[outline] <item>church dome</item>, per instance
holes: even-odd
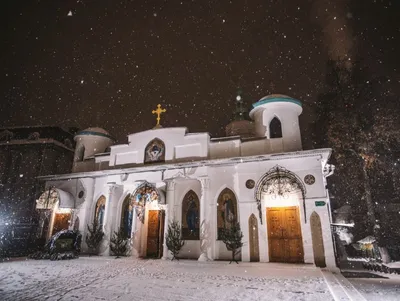
[[[289,96],[281,94],[271,94],[260,99],[260,100],[253,104],[253,108],[255,108],[258,106],[269,103],[278,102],[287,102],[296,104],[300,106],[301,107],[302,105],[300,101]]]
[[[101,128],[97,127],[90,127],[86,129],[78,132],[75,137],[75,138],[78,136],[99,136],[108,138],[112,140],[114,140],[114,138],[105,130]]]

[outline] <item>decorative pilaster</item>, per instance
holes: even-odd
[[[175,188],[176,184],[174,180],[175,179],[172,179],[170,180],[165,181],[167,186],[166,195],[165,215],[164,224],[164,232],[163,251],[163,255],[162,259],[168,259],[169,257],[168,249],[166,243],[166,239],[168,231],[168,224],[174,220],[175,204]]]
[[[170,213],[169,215],[168,205],[165,205],[165,209],[164,209],[165,214],[164,221],[164,230],[163,247],[163,254],[162,259],[165,260],[169,258],[169,254],[168,249],[166,244],[167,232],[168,234],[169,217]]]
[[[104,226],[104,238],[102,242],[102,249],[104,250],[101,255],[106,255],[106,256],[110,255],[110,241],[112,234],[113,214],[114,208],[117,204],[113,204],[112,197],[113,199],[113,193],[115,190],[116,186],[114,185],[109,185],[107,190],[106,197],[106,203],[105,210],[104,223],[103,228]]]
[[[201,189],[200,212],[200,246],[201,254],[197,261],[208,261],[210,260],[207,254],[211,244],[210,237],[210,221],[207,215],[207,210],[208,206],[207,205],[209,185],[209,177],[200,177],[199,180],[201,184]]]

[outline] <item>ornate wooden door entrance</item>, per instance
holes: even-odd
[[[267,208],[267,231],[268,235],[269,257],[271,262],[286,262],[295,263],[304,262],[303,248],[301,230],[299,210],[297,206],[291,207],[279,207]]]
[[[147,245],[147,249],[146,253],[147,257],[153,257],[158,258],[162,257],[163,247],[164,229],[164,225],[165,211],[161,210],[149,210],[148,219],[148,226]]]
[[[259,256],[259,249],[258,228],[258,224],[257,219],[253,213],[249,218],[249,235],[250,255],[250,262],[256,262],[260,261]]]
[[[53,227],[52,234],[53,235],[62,230],[65,230],[69,228],[69,223],[71,218],[71,214],[69,213],[56,213],[55,215]]]

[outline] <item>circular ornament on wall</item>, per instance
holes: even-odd
[[[82,198],[84,195],[84,191],[80,191],[78,194],[78,198]]]
[[[309,174],[304,177],[304,182],[308,185],[313,185],[315,182],[315,177],[313,175]]]
[[[255,181],[251,179],[250,179],[246,181],[246,184],[245,184],[248,189],[253,189],[255,185]]]

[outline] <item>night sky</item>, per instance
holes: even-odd
[[[400,94],[400,42],[400,1],[291,0],[286,1],[251,0],[245,1],[206,0],[188,1],[138,1],[70,0],[28,1],[2,0],[1,16],[0,85],[0,126],[23,125],[58,125],[79,127],[100,126],[109,131],[123,144],[127,134],[152,128],[156,117],[150,113],[160,102],[167,110],[161,122],[163,126],[187,126],[191,132],[208,131],[213,136],[222,136],[234,108],[236,91],[241,88],[248,106],[269,93],[283,93],[302,100],[304,105],[302,124],[306,132],[315,120],[315,102],[325,86],[325,67],[328,59],[364,60],[369,76],[384,75],[391,79],[391,93]]]

